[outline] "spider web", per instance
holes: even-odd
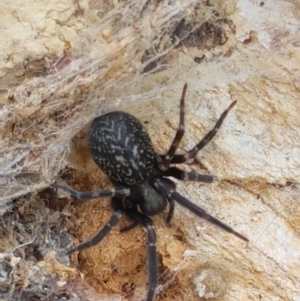
[[[286,8],[275,7],[279,2],[234,1],[148,0],[115,1],[77,0],[61,1],[3,0],[1,4],[0,83],[0,216],[0,266],[0,297],[15,301],[22,291],[21,301],[36,297],[45,298],[45,289],[41,282],[50,290],[45,301],[53,298],[66,298],[67,295],[55,295],[61,288],[79,295],[68,300],[112,300],[112,295],[119,301],[121,295],[133,300],[146,295],[146,271],[140,272],[142,266],[146,270],[145,244],[139,231],[120,238],[117,229],[102,247],[85,252],[80,258],[91,266],[100,267],[96,275],[83,272],[100,287],[107,286],[112,294],[99,293],[78,279],[78,270],[59,263],[69,264],[63,253],[74,241],[69,231],[81,240],[93,236],[111,215],[109,203],[89,203],[73,215],[73,205],[60,195],[61,199],[45,188],[55,181],[63,170],[68,183],[78,189],[97,190],[111,185],[103,174],[75,155],[75,150],[85,157],[88,151],[81,144],[90,121],[96,116],[115,109],[131,111],[147,125],[151,136],[162,137],[155,147],[162,152],[169,137],[160,124],[178,108],[178,100],[184,81],[189,84],[188,98],[194,105],[196,119],[188,120],[195,128],[195,137],[187,136],[189,147],[196,143],[194,139],[207,130],[201,123],[204,118],[210,125],[232,100],[238,99],[240,115],[235,126],[230,119],[225,123],[235,129],[228,139],[219,137],[222,150],[214,145],[203,167],[209,170],[216,170],[221,179],[225,173],[228,180],[213,189],[201,187],[201,196],[208,211],[222,217],[234,216],[237,223],[248,224],[258,232],[255,242],[257,248],[248,253],[254,267],[250,265],[239,245],[226,245],[226,266],[222,265],[224,257],[213,233],[193,222],[195,217],[188,213],[175,215],[177,232],[165,228],[159,217],[155,220],[158,230],[161,298],[168,301],[180,296],[182,300],[192,300],[196,289],[199,296],[244,299],[246,294],[279,297],[292,296],[296,301],[296,281],[298,260],[292,261],[299,248],[295,237],[299,228],[299,145],[297,137],[299,133],[299,73],[293,60],[286,59],[298,52],[299,38],[299,27]],[[189,241],[201,251],[189,261],[181,256],[190,245]],[[198,187],[188,184],[184,189],[187,197],[199,195]],[[245,271],[252,270],[260,272],[262,282],[250,274],[244,282]],[[230,281],[234,275],[239,286],[228,293]],[[126,280],[126,273],[133,275],[137,288]],[[287,13],[280,19],[289,20],[278,24],[278,12]],[[186,228],[187,219],[192,225],[187,233],[181,230]],[[177,123],[170,121],[168,125],[176,131]],[[116,261],[110,267],[106,265],[112,258]],[[159,100],[165,101],[162,109],[158,104]],[[245,122],[245,116],[251,116],[251,122]],[[69,279],[65,287],[60,279]],[[241,17],[247,19],[248,24],[241,23]],[[222,163],[215,159],[221,153]],[[197,283],[190,285],[192,277]],[[50,250],[55,250],[56,254],[49,254]],[[78,229],[72,233],[74,224]],[[288,88],[291,82],[296,87]],[[241,166],[241,161],[250,163]],[[70,165],[77,170],[68,170]],[[281,284],[277,279],[286,279]],[[230,18],[235,13],[234,22]],[[121,280],[115,281],[117,274]],[[189,234],[190,240],[184,240]]]
[[[17,269],[10,266],[17,248],[23,249],[30,255],[35,247],[43,257],[41,274],[35,271],[36,267],[26,260],[21,261],[26,270],[20,284],[6,278],[10,289],[6,298],[15,300],[19,297],[24,300],[43,295],[36,283],[42,276],[45,283],[51,283],[49,298],[59,298],[57,288],[49,274],[66,274],[74,278],[74,271],[58,263],[55,257],[66,264],[66,258],[63,254],[71,239],[68,233],[60,230],[65,225],[63,215],[58,216],[54,208],[48,208],[47,199],[53,196],[47,192],[35,193],[48,186],[67,165],[79,167],[71,150],[77,147],[89,124],[96,116],[115,109],[126,110],[140,107],[141,103],[147,103],[178,90],[188,78],[182,78],[181,73],[192,65],[196,66],[205,59],[211,59],[209,52],[225,45],[232,32],[232,23],[222,22],[226,8],[217,1],[212,4],[205,1],[129,1],[117,3],[90,1],[88,6],[78,1],[67,3],[55,2],[34,7],[32,1],[26,0],[23,10],[18,9],[18,3],[4,5],[3,11],[10,11],[10,19],[3,26],[7,43],[3,43],[1,51],[7,55],[8,60],[0,62],[1,77],[0,128],[0,198],[2,215],[12,210],[11,200],[16,199],[15,207],[20,211],[3,221],[3,238],[12,237],[5,246],[3,256],[10,274],[16,275]],[[90,291],[90,300],[100,297],[90,288],[70,280],[64,287],[65,293],[76,292],[80,299],[83,291]],[[144,287],[148,279],[138,280],[141,296],[145,295]],[[19,24],[28,24],[32,27],[25,28],[23,36],[18,35]],[[187,67],[178,66],[175,62],[181,59],[188,62]],[[151,111],[147,109],[138,113],[146,119]],[[49,229],[42,235],[35,232],[39,227]],[[19,287],[26,287],[27,281],[32,287],[24,291]],[[56,255],[49,255],[49,249],[56,249]],[[24,223],[18,223],[18,213],[22,216]],[[124,296],[130,295],[131,288],[127,287]],[[168,283],[168,277],[162,283]],[[123,289],[117,289],[118,295]],[[9,227],[15,223],[15,228]],[[19,240],[26,242],[18,244]],[[31,219],[32,214],[37,218]],[[144,253],[143,247],[139,252]]]
[[[8,69],[9,64],[2,63],[2,74],[6,74],[2,81],[1,137],[0,172],[0,200],[10,199],[49,185],[64,165],[64,159],[70,140],[91,120],[96,116],[113,109],[122,109],[158,98],[164,92],[178,86],[176,73],[180,75],[180,68],[173,68],[174,56],[183,52],[185,47],[197,49],[199,58],[202,52],[226,41],[226,35],[214,6],[207,6],[204,2],[194,1],[128,1],[114,5],[99,3],[85,14],[94,13],[94,18],[86,24],[86,29],[81,29],[77,39],[68,40],[68,33],[64,33],[64,37],[60,43],[60,51],[45,54],[41,53],[35,54],[43,58],[36,59],[28,42],[32,37],[17,40],[18,46],[13,49],[24,49],[23,56],[19,51],[12,61],[15,66]],[[157,87],[157,78],[163,77],[170,68],[176,72],[173,77],[165,80],[163,85]],[[80,10],[80,4],[73,3],[73,14],[83,17],[84,12]],[[37,32],[41,21],[34,20],[33,24]],[[17,74],[18,69],[24,72],[19,81]],[[20,12],[19,17],[29,18],[27,14]],[[42,35],[38,42],[48,43]],[[193,58],[189,53],[188,57],[192,62]],[[55,46],[49,43],[48,49]],[[54,19],[59,22],[59,15]]]

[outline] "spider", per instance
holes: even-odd
[[[184,84],[180,104],[180,116],[179,127],[171,145],[166,154],[160,155],[155,152],[148,134],[139,120],[127,113],[120,111],[111,112],[94,119],[88,134],[88,146],[93,159],[96,163],[108,176],[115,188],[107,190],[80,192],[68,186],[54,184],[53,186],[64,190],[80,200],[85,200],[96,198],[111,197],[111,204],[115,212],[101,230],[92,238],[67,251],[67,255],[78,251],[82,251],[99,243],[119,221],[124,214],[133,222],[119,231],[123,232],[131,230],[138,225],[144,226],[147,230],[148,268],[148,284],[147,301],[154,301],[158,279],[157,272],[158,267],[156,245],[156,235],[153,222],[150,217],[163,211],[169,203],[166,224],[170,223],[174,212],[175,202],[188,209],[198,216],[206,220],[245,241],[248,239],[188,200],[175,190],[175,184],[169,177],[185,181],[198,181],[208,183],[213,182],[213,177],[209,175],[199,174],[193,171],[185,172],[173,164],[182,164],[195,157],[199,151],[213,139],[228,113],[235,106],[236,100],[225,110],[216,123],[213,129],[208,132],[200,142],[184,154],[175,154],[184,133],[184,107],[187,84]]]

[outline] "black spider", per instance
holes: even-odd
[[[154,300],[157,283],[157,269],[156,236],[153,223],[150,217],[163,211],[169,202],[169,210],[166,221],[169,225],[174,212],[174,201],[187,208],[198,216],[235,235],[244,241],[248,241],[248,239],[217,219],[213,217],[181,195],[175,191],[175,183],[167,177],[171,177],[185,181],[198,181],[210,183],[214,180],[212,176],[183,171],[172,165],[183,163],[195,157],[199,150],[209,143],[216,134],[226,116],[236,103],[236,100],[224,111],[215,125],[195,147],[181,155],[175,153],[184,133],[184,101],[187,88],[187,83],[183,88],[180,104],[180,119],[179,128],[168,152],[164,155],[157,154],[154,150],[147,132],[139,120],[125,112],[117,111],[106,114],[96,118],[93,122],[89,131],[88,140],[89,149],[94,160],[107,175],[111,181],[115,185],[115,189],[92,192],[79,192],[68,186],[54,184],[53,186],[67,191],[78,199],[85,200],[95,198],[112,197],[111,203],[115,212],[103,228],[92,238],[68,251],[68,254],[86,249],[99,243],[119,221],[124,214],[134,221],[128,227],[121,229],[121,232],[128,231],[139,225],[146,227],[148,239],[148,281],[149,287],[146,301]]]

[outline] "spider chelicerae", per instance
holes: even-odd
[[[157,285],[157,271],[158,267],[156,245],[156,235],[152,219],[150,217],[163,211],[169,203],[169,209],[166,219],[168,225],[172,219],[176,202],[190,210],[199,217],[203,218],[215,225],[245,241],[248,239],[188,200],[175,190],[175,184],[169,177],[185,181],[198,181],[208,183],[213,182],[213,177],[209,175],[199,174],[193,171],[187,172],[180,169],[177,164],[184,163],[195,157],[200,150],[213,139],[228,113],[237,102],[232,102],[230,106],[225,110],[216,123],[213,129],[209,131],[201,141],[190,150],[182,154],[175,154],[184,133],[184,106],[187,84],[183,88],[180,104],[180,116],[179,127],[172,143],[166,154],[160,155],[155,152],[148,134],[139,120],[127,113],[119,111],[110,112],[94,119],[88,134],[88,147],[95,162],[107,175],[115,187],[114,189],[96,191],[79,192],[68,186],[54,184],[53,187],[59,188],[68,192],[73,196],[81,200],[86,200],[96,198],[111,197],[111,204],[115,212],[102,229],[91,239],[78,245],[67,252],[69,254],[89,248],[99,243],[119,221],[124,214],[132,220],[132,224],[120,230],[123,232],[131,230],[139,224],[146,228],[148,241],[147,245],[148,251],[148,291],[146,301],[152,301],[155,297],[155,293]]]

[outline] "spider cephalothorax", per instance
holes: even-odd
[[[121,231],[128,231],[138,225],[146,226],[148,239],[148,270],[149,288],[146,301],[154,300],[157,280],[156,236],[153,223],[150,217],[163,211],[169,202],[169,210],[166,220],[168,224],[172,218],[174,210],[174,201],[187,208],[198,216],[237,236],[244,241],[248,241],[248,239],[217,219],[213,217],[181,195],[175,189],[175,183],[167,177],[171,177],[185,181],[198,181],[210,183],[214,180],[212,176],[183,171],[173,165],[183,163],[195,157],[199,150],[209,143],[216,134],[226,116],[236,102],[232,103],[223,113],[215,125],[195,147],[181,155],[175,153],[184,133],[184,101],[187,87],[185,83],[183,90],[180,105],[180,119],[179,128],[168,152],[164,155],[157,154],[154,150],[150,139],[141,122],[128,113],[118,111],[109,113],[96,118],[93,122],[89,131],[88,146],[93,159],[106,174],[115,186],[115,189],[105,190],[94,192],[79,192],[68,186],[53,185],[69,192],[78,199],[84,200],[103,197],[112,197],[112,206],[115,212],[107,223],[94,237],[70,250],[68,254],[86,249],[99,243],[119,221],[124,214],[132,220],[132,224]]]

